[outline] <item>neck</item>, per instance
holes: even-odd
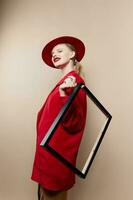
[[[64,76],[70,72],[76,69],[75,68],[75,67],[72,62],[67,63],[65,66],[64,66],[61,68],[62,76]]]

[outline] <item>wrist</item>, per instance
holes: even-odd
[[[65,90],[59,87],[59,92],[60,96],[66,96]]]

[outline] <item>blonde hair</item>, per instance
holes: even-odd
[[[75,52],[75,56],[72,58],[73,62],[75,68],[74,69],[80,76],[84,77],[84,73],[83,72],[81,63],[79,63],[76,59],[76,50],[74,46],[68,43],[65,43],[67,47],[68,47],[73,51]]]

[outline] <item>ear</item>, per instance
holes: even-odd
[[[70,58],[71,59],[75,57],[75,51],[71,51]]]

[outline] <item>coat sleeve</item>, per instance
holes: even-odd
[[[62,122],[62,126],[70,133],[73,134],[78,132],[84,128],[85,121],[86,115],[86,96],[85,92],[81,89],[78,93],[77,95],[70,106],[63,118]],[[71,89],[71,92],[69,88],[69,90],[69,96],[72,91]],[[65,98],[63,100],[62,96],[62,102]]]
[[[86,100],[86,95],[84,90],[80,89],[80,90],[73,101],[66,113],[61,121],[60,125],[68,132],[72,134],[79,132],[79,131],[84,129],[86,117],[86,109],[87,105]],[[59,85],[63,82],[60,82],[56,88],[52,93],[50,96],[48,105],[49,105],[48,107],[51,114],[51,124],[56,117],[60,111],[67,101],[74,88],[68,88],[65,90],[66,94],[66,96],[60,96],[59,89]],[[82,81],[84,84],[84,81],[77,77],[76,78],[77,83],[81,83]]]

